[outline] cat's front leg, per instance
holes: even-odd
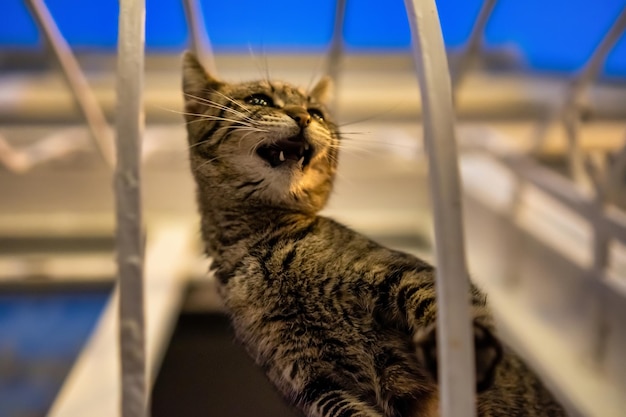
[[[437,309],[434,281],[425,270],[423,273],[406,273],[394,291],[397,312],[406,318],[408,326],[412,330],[416,347],[416,353],[420,361],[436,382],[438,370],[436,319]],[[502,348],[500,343],[494,335],[494,327],[492,318],[486,306],[485,296],[473,286],[471,292],[471,300],[472,328],[475,346],[476,384],[478,392],[485,390],[492,384],[496,368],[502,357]]]
[[[473,320],[473,332],[475,344],[475,356],[476,388],[479,393],[490,387],[494,379],[496,368],[502,357],[502,348],[499,342],[488,327],[484,327],[479,321]],[[438,367],[437,336],[436,325],[432,324],[429,328],[417,333],[414,338],[418,358],[435,381],[438,379]]]
[[[308,384],[300,395],[298,402],[300,406],[305,412],[308,417],[383,417],[382,413],[375,410],[370,406],[359,400],[348,392],[336,386],[326,378],[322,378]]]
[[[345,398],[335,407],[328,407],[322,402],[317,406],[310,408],[307,417],[383,417],[383,414],[377,412],[371,409],[372,408],[354,398]]]

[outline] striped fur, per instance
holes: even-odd
[[[206,252],[212,259],[218,285],[238,339],[287,400],[312,417],[428,417],[437,415],[435,327],[436,309],[432,266],[412,256],[385,248],[326,217],[318,216],[331,191],[337,163],[340,136],[324,104],[329,93],[329,80],[323,79],[309,92],[272,80],[228,85],[208,75],[192,54],[185,54],[183,83],[191,169],[196,182]],[[563,416],[563,411],[524,364],[494,339],[492,322],[482,294],[473,287],[471,295],[476,344],[477,386],[480,392],[477,406],[480,416]]]

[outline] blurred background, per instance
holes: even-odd
[[[626,380],[626,214],[626,0],[524,0],[437,0],[452,75],[465,202],[468,259],[475,280],[489,292],[504,337],[540,374],[574,416],[624,416]],[[201,256],[193,187],[188,169],[180,87],[180,56],[185,49],[196,49],[216,75],[230,82],[271,76],[306,87],[327,71],[336,77],[335,112],[344,133],[344,148],[335,192],[325,213],[385,244],[433,259],[427,169],[422,139],[420,95],[411,54],[411,37],[403,1],[325,0],[303,4],[285,1],[146,0],[146,64],[144,98],[147,124],[143,144],[143,197],[147,232],[146,301],[153,415],[294,416],[234,342],[207,273],[209,261]],[[0,417],[116,415],[119,391],[114,292],[116,278],[112,173],[106,158],[115,118],[116,56],[119,6],[117,1],[42,0],[3,0],[0,6]]]

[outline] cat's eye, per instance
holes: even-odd
[[[306,111],[308,111],[309,115],[315,119],[321,122],[324,121],[324,116],[321,110],[314,108],[310,108]]]
[[[269,106],[273,107],[274,106],[274,102],[273,101],[270,97],[265,94],[259,93],[255,94],[253,94],[245,98],[244,101],[248,104],[262,106]]]

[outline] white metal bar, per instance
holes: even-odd
[[[581,123],[581,119],[584,114],[590,111],[587,94],[590,86],[598,77],[609,54],[626,29],[626,7],[624,7],[610,28],[595,49],[591,57],[587,62],[585,66],[571,84],[563,107],[556,112],[554,116],[550,117],[540,129],[535,142],[535,150],[539,149],[543,143],[548,126],[556,119],[560,119],[565,129],[568,142],[568,156],[570,172],[574,180],[584,185],[590,184],[585,166],[583,153],[580,147],[579,131]]]
[[[5,138],[0,133],[0,163],[8,170],[16,174],[20,174],[28,171],[32,166],[29,156],[24,152],[13,148]]]
[[[336,0],[336,6],[334,20],[333,33],[327,63],[326,73],[337,83],[339,74],[340,61],[343,54],[343,31],[345,16],[346,4],[346,0]]]
[[[462,84],[469,70],[478,58],[482,48],[484,34],[486,26],[498,0],[484,0],[483,4],[475,21],[469,38],[456,66],[453,79],[453,92],[456,93]]]
[[[571,178],[578,184],[584,187],[593,189],[593,182],[587,170],[585,163],[585,155],[582,150],[580,144],[580,132],[581,120],[580,115],[583,110],[583,106],[580,107],[565,109],[562,119],[563,126],[565,130],[565,136],[567,140],[567,153],[568,167]]]
[[[112,168],[115,163],[115,159],[112,135],[104,114],[90,88],[88,83],[68,45],[56,25],[43,0],[25,0],[38,26],[61,67],[65,79],[81,112],[87,123],[97,147],[106,163]]]
[[[433,203],[437,275],[436,287],[438,302],[437,336],[439,359],[440,408],[442,417],[472,417],[476,415],[475,391],[474,349],[469,314],[469,282],[465,258],[459,173],[455,135],[455,123],[453,111],[451,87],[446,54],[436,6],[434,0],[404,0],[412,35],[413,54],[420,86],[424,122],[424,136],[429,162],[430,191]]]
[[[190,38],[191,49],[196,55],[211,74],[216,75],[217,69],[214,55],[209,36],[206,31],[206,27],[202,10],[198,3],[198,0],[183,0],[183,4]]]
[[[594,224],[594,228],[602,229],[612,239],[617,240],[622,243],[626,243],[626,217],[617,210],[613,210],[609,207],[600,209],[590,196],[570,181],[526,156],[505,156],[490,152],[492,156],[505,164],[521,178],[540,189],[582,217],[587,219]]]
[[[584,109],[583,97],[593,81],[597,79],[600,73],[608,55],[611,51],[626,29],[626,7],[624,7],[608,31],[595,49],[592,55],[581,72],[573,83],[569,94],[567,106],[578,110],[579,115]]]
[[[607,179],[607,188],[606,193],[609,197],[610,201],[617,205],[626,205],[626,136],[625,138],[623,147],[616,153],[614,161],[609,170],[609,176]]]
[[[148,399],[146,379],[146,361],[143,272],[144,268],[144,239],[141,200],[141,142],[144,120],[142,95],[144,62],[145,4],[144,0],[121,0],[119,16],[116,125],[117,137],[117,163],[115,175],[116,212],[117,226],[117,257],[119,276],[119,330],[121,350],[121,417],[146,417]]]
[[[72,154],[77,151],[86,148],[88,144],[87,137],[83,129],[77,128],[68,128],[56,132],[39,140],[32,144],[18,149],[11,146],[7,140],[0,134],[0,164],[15,174],[25,174],[35,167],[50,161],[57,160]]]

